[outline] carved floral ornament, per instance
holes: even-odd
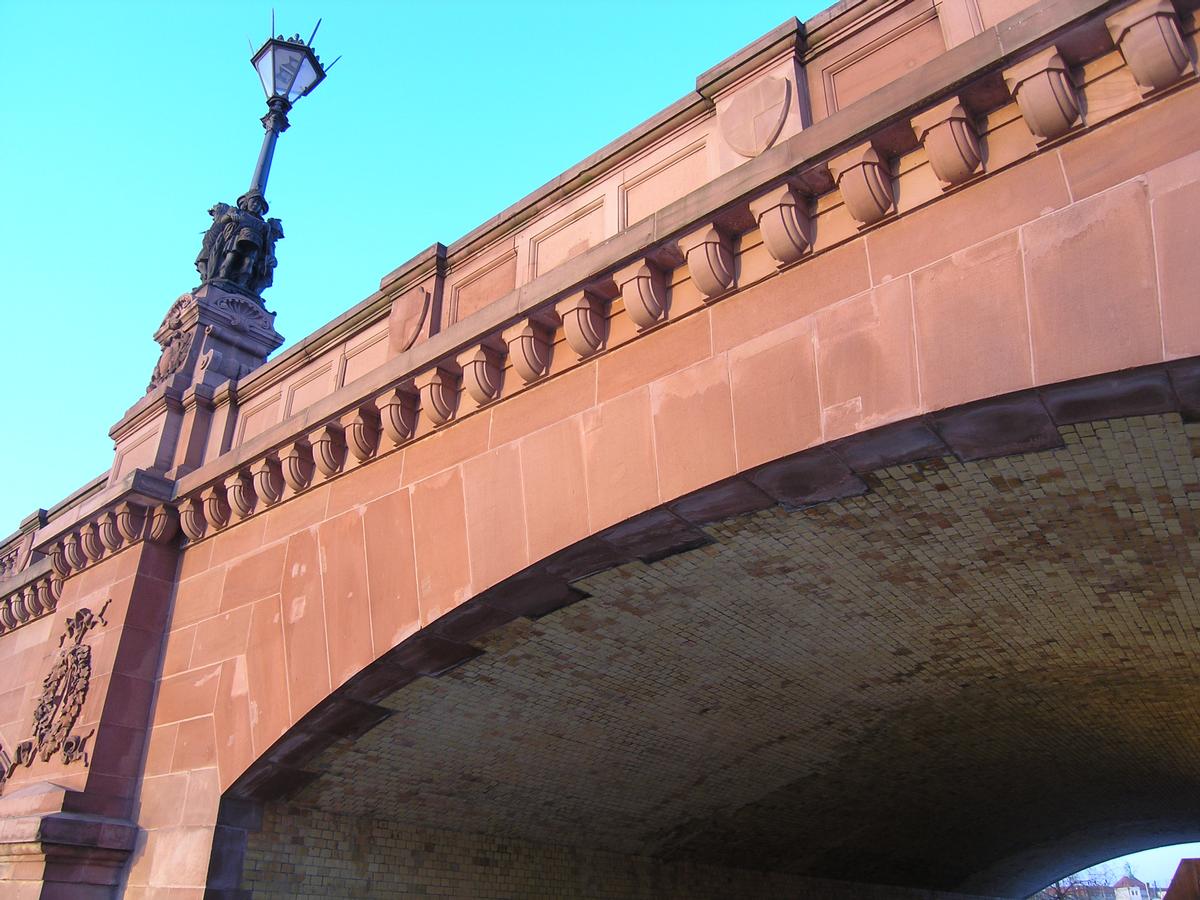
[[[889,135],[869,135],[832,157],[811,159],[740,200],[741,210],[729,215],[731,206],[660,240],[608,270],[590,273],[584,281],[435,359],[326,422],[317,424],[179,500],[180,526],[189,540],[198,540],[395,449],[428,430],[446,427],[460,417],[610,349],[610,324],[623,315],[638,334],[656,328],[671,320],[671,283],[681,265],[704,302],[717,302],[739,286],[738,245],[747,220],[756,224],[764,247],[780,268],[804,263],[816,240],[818,188],[831,182],[847,213],[865,229],[897,216],[893,150],[897,122],[891,122]],[[970,108],[970,85],[959,85],[964,93],[941,97],[908,117],[912,138],[921,145],[933,173],[948,191],[986,174],[986,152],[979,124],[987,110]],[[1019,60],[1002,72],[1006,85],[1031,133],[1042,143],[1063,136],[1079,123],[1081,106],[1069,65],[1054,45]],[[1108,29],[1141,84],[1160,88],[1194,70],[1178,53],[1176,16],[1164,0],[1143,0],[1107,18]],[[404,346],[424,314],[415,307],[404,320]],[[65,548],[67,553],[87,554],[83,543]]]
[[[4,774],[7,781],[19,766],[30,766],[36,758],[48,763],[56,753],[61,754],[62,763],[66,766],[79,759],[88,766],[87,742],[94,735],[94,729],[86,735],[71,734],[86,700],[92,672],[92,649],[83,639],[98,625],[108,625],[103,615],[111,601],[107,601],[96,614],[86,607],[65,620],[65,630],[59,641],[59,652],[50,671],[43,680],[42,693],[33,713],[32,737],[18,744]]]

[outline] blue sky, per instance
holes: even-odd
[[[193,262],[214,201],[232,202],[248,187],[262,135],[263,94],[249,60],[248,36],[257,47],[270,32],[270,3],[0,2],[0,56],[10,74],[0,95],[0,170],[6,214],[0,218],[0,289],[4,294],[0,365],[7,439],[0,443],[2,470],[21,474],[0,488],[0,536],[38,506],[48,507],[111,464],[110,427],[142,396],[159,351],[151,337],[172,300],[197,283]],[[278,32],[309,34],[319,15],[326,17],[314,44],[325,62],[344,54],[324,84],[297,104],[277,152],[267,197],[285,229],[274,286],[265,296],[290,344],[377,289],[380,277],[435,241],[450,242],[695,87],[694,76],[793,15],[808,17],[823,4],[746,0],[733,16],[728,3],[665,0],[591,5],[564,3],[315,3],[281,1],[275,11]]]
[[[0,536],[39,506],[48,507],[111,465],[109,429],[143,393],[159,351],[151,336],[173,299],[197,283],[193,262],[214,201],[232,202],[247,188],[262,135],[263,96],[248,56],[269,33],[271,5],[253,2],[0,2],[0,56],[8,72],[0,98],[0,179],[6,211],[0,219],[0,378],[5,426],[0,463],[7,475],[0,493]],[[309,34],[318,16],[326,16],[315,44],[324,61],[345,55],[324,84],[297,105],[277,152],[267,196],[286,230],[268,306],[278,313],[277,328],[293,343],[375,290],[381,276],[435,241],[450,242],[692,89],[695,76],[794,14],[804,20],[826,5],[822,2],[675,0],[604,3],[319,3],[279,1],[275,11],[278,32]],[[1164,852],[1134,862],[1144,879],[1168,880],[1180,853]]]

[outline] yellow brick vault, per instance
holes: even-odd
[[[388,891],[415,892],[451,883],[411,858],[424,828],[502,835],[534,858],[575,859],[564,848],[829,877],[983,892],[1019,871],[1035,883],[1041,871],[1096,851],[1095,828],[1119,844],[1129,826],[1153,818],[1164,842],[1191,825],[1190,789],[1200,761],[1200,719],[1193,696],[1200,664],[1188,648],[1200,628],[1199,427],[1169,415],[1063,427],[1063,449],[970,463],[948,458],[884,469],[869,477],[867,494],[806,509],[773,508],[708,526],[711,544],[652,563],[634,562],[577,582],[588,597],[536,621],[518,620],[483,639],[484,654],[438,679],[419,679],[382,702],[396,714],[356,741],[339,741],[308,767],[322,774],[284,807],[270,806],[264,831],[250,836],[246,886],[300,891],[335,874],[324,851],[305,853],[329,815],[360,823],[354,852]],[[333,858],[346,857],[347,833],[331,830]],[[743,882],[748,896],[771,896],[767,881]],[[429,860],[453,839],[444,835],[429,837]],[[521,888],[497,885],[487,896],[524,896]],[[1022,835],[1022,853],[1004,843],[1013,832]],[[650,864],[632,859],[621,872]]]

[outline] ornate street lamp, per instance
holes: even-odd
[[[252,63],[257,71],[266,94],[269,110],[262,120],[266,133],[250,189],[264,195],[277,137],[290,126],[286,114],[298,99],[312,92],[325,77],[326,73],[312,47],[312,41],[320,25],[319,20],[308,42],[304,42],[298,34],[286,39],[281,35],[268,39],[252,57]]]
[[[196,264],[203,285],[214,284],[224,289],[260,298],[263,290],[271,284],[276,263],[274,251],[276,241],[284,236],[279,219],[264,219],[268,208],[265,193],[271,164],[278,136],[289,127],[287,115],[295,102],[312,91],[324,78],[326,73],[312,47],[312,41],[320,24],[320,20],[307,43],[297,34],[290,38],[280,36],[269,38],[251,58],[267,96],[268,113],[262,118],[265,135],[249,190],[239,198],[235,207],[220,202],[209,209],[213,222],[206,234]]]
[[[294,103],[314,90],[327,74],[311,45],[320,21],[308,41],[280,35],[268,39],[251,57],[266,94],[268,111],[262,119],[265,135],[249,189],[232,206],[219,202],[208,210],[212,219],[195,262],[202,284],[175,300],[154,337],[163,349],[147,389],[151,392],[166,382],[180,390],[197,381],[210,387],[237,378],[259,366],[284,340],[274,328],[274,313],[266,309],[261,292],[272,284],[276,264],[275,245],[284,235],[279,218],[264,218],[269,208],[264,195],[278,136],[289,127],[287,116]]]

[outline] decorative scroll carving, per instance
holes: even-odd
[[[393,444],[398,445],[408,441],[415,433],[417,418],[417,396],[409,390],[397,388],[380,400],[381,424],[384,432]]]
[[[284,482],[280,460],[273,456],[268,456],[252,465],[250,471],[257,496],[270,506],[283,498]]]
[[[1139,85],[1146,93],[1168,87],[1194,68],[1182,37],[1177,16],[1170,0],[1141,0],[1105,19],[1108,30]]]
[[[547,374],[550,366],[553,341],[553,327],[550,322],[531,318],[505,335],[509,355],[513,368],[526,384],[532,383]]]
[[[351,413],[345,427],[345,437],[348,450],[358,462],[365,462],[374,456],[378,448],[381,429],[380,414],[370,402],[361,405]]]
[[[497,348],[485,343],[461,357],[463,385],[469,395],[479,405],[487,404],[500,396],[503,369],[502,352]]]
[[[1071,81],[1068,68],[1055,48],[1051,47],[1005,71],[1004,77],[1007,88],[1018,104],[1023,118],[1033,134],[1042,142],[1058,138],[1071,130],[1080,119],[1080,107],[1074,86]]]
[[[750,203],[750,208],[759,226],[764,244],[779,266],[783,266],[798,262],[811,246],[812,234],[807,200],[790,185],[785,184],[777,187]]]
[[[581,360],[603,349],[607,338],[608,324],[605,301],[591,292],[584,289],[557,303],[556,311],[561,319],[566,342]]]
[[[336,423],[327,423],[309,435],[309,442],[312,449],[313,460],[318,471],[325,477],[330,477],[342,470],[346,456],[346,442],[342,426]]]
[[[687,259],[688,270],[693,282],[707,298],[717,297],[733,287],[735,273],[732,246],[729,236],[712,225],[708,225],[680,239],[680,246]]]
[[[836,180],[844,203],[851,216],[863,226],[869,226],[881,220],[892,210],[894,202],[891,174],[888,166],[877,150],[871,144],[864,144],[830,162],[830,169]]]
[[[979,139],[974,125],[959,101],[955,97],[914,118],[912,124],[918,139],[922,142],[934,173],[947,188],[963,183],[978,171],[982,157]]]
[[[649,259],[643,259],[614,273],[614,279],[619,289],[627,313],[640,331],[652,327],[665,318],[667,305],[666,279],[661,269]]]
[[[452,419],[457,407],[458,377],[448,369],[440,366],[421,374],[417,379],[416,383],[421,399],[421,409],[435,426],[443,425]]]
[[[97,624],[108,625],[103,615],[111,601],[107,601],[96,614],[83,607],[73,616],[66,619],[65,633],[60,637],[58,658],[44,680],[42,693],[34,712],[31,738],[19,744],[5,771],[5,778],[11,778],[18,765],[30,766],[37,757],[46,762],[60,752],[63,764],[69,765],[79,758],[86,768],[89,762],[86,746],[95,729],[86,735],[71,734],[86,700],[92,672],[91,647],[83,640]]]

